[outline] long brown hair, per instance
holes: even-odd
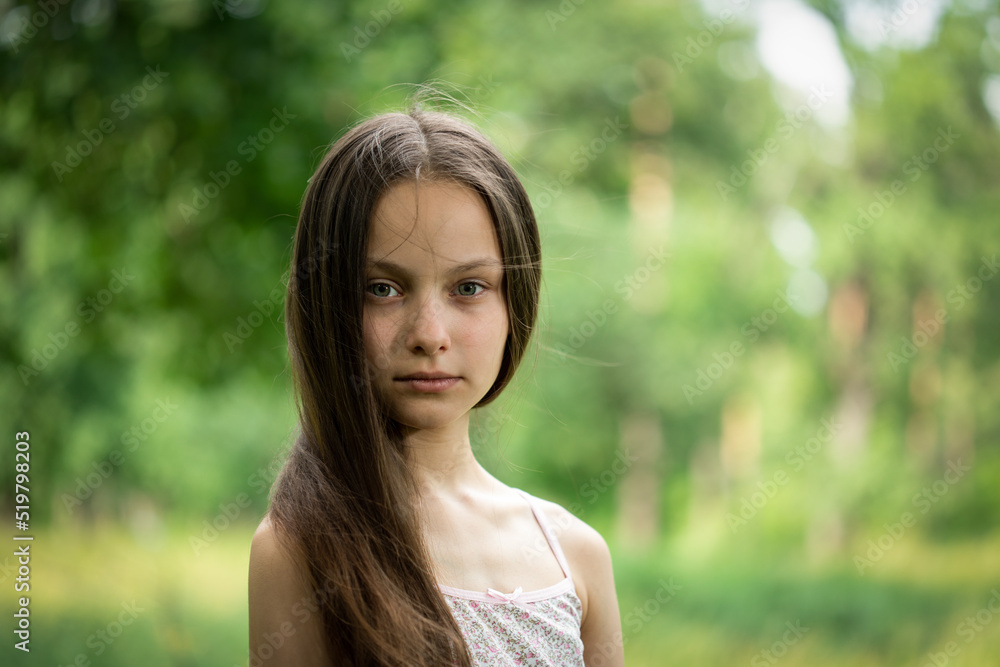
[[[537,316],[540,282],[540,244],[536,220],[529,198],[510,164],[482,133],[453,115],[425,109],[416,101],[407,113],[386,113],[358,123],[335,142],[312,177],[303,200],[294,240],[285,309],[285,324],[299,420],[297,436],[271,491],[270,517],[284,546],[297,552],[308,565],[309,584],[316,592],[329,652],[352,665],[439,667],[453,663],[471,667],[471,657],[434,577],[415,504],[416,486],[407,463],[400,430],[388,415],[371,386],[362,337],[363,308],[369,228],[378,199],[390,186],[405,179],[456,182],[481,195],[491,214],[504,262],[503,286],[510,328],[498,377],[476,407],[490,403],[507,386],[526,351]]]

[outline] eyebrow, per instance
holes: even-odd
[[[497,268],[501,267],[501,262],[492,258],[476,258],[469,261],[453,266],[445,272],[450,275],[463,273],[483,268]],[[395,273],[399,275],[408,276],[409,272],[401,266],[388,260],[375,261],[369,260],[367,265],[369,270],[378,269]]]

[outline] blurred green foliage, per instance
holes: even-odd
[[[221,664],[243,660],[245,606],[216,614],[205,591],[239,603],[245,582],[245,552],[294,424],[281,311],[297,209],[308,179],[330,142],[361,116],[401,106],[415,83],[431,82],[475,110],[469,115],[508,155],[535,201],[544,244],[544,295],[537,344],[508,394],[473,420],[474,447],[483,464],[506,482],[561,502],[606,534],[616,556],[623,620],[670,574],[687,583],[626,647],[630,664],[724,664],[752,659],[799,616],[817,628],[784,664],[911,664],[945,643],[963,617],[985,605],[999,572],[978,562],[1000,519],[1000,336],[1000,285],[988,271],[1000,241],[1000,132],[983,99],[1000,72],[1000,19],[995,2],[949,4],[930,43],[918,49],[862,49],[847,28],[847,5],[829,0],[812,5],[831,25],[853,79],[848,126],[830,129],[810,117],[786,136],[788,113],[807,97],[782,85],[755,59],[755,25],[736,19],[692,52],[691,40],[705,34],[709,12],[696,3],[446,2],[84,2],[22,5],[0,2],[0,277],[0,352],[3,437],[30,430],[32,524],[47,527],[49,558],[38,561],[39,589],[58,572],[125,571],[144,561],[185,563],[156,570],[158,587],[94,587],[90,595],[40,593],[36,620],[48,662],[65,663],[84,650],[99,664],[152,664],[150,645],[165,664]],[[97,658],[85,640],[134,594],[152,610],[115,649]],[[110,520],[123,550],[89,564],[71,530],[95,531]],[[776,299],[797,284],[813,285],[814,312],[782,307]],[[996,625],[963,658],[970,664],[1000,647]],[[787,240],[817,249],[806,267],[787,260]],[[199,597],[177,598],[170,579],[206,581]],[[771,139],[781,140],[737,187],[738,173]],[[1,499],[13,511],[13,466],[3,466]],[[953,137],[925,168],[913,161],[943,136]],[[637,444],[641,465],[615,469],[615,460]],[[909,511],[917,521],[897,540],[888,529]],[[954,483],[940,481],[956,459],[971,469]],[[921,563],[937,558],[943,572],[932,583]],[[831,438],[818,438],[824,418],[838,424]]]

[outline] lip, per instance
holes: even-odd
[[[399,380],[420,380],[443,379],[457,378],[457,376],[452,376],[447,373],[441,372],[419,372],[394,379]]]
[[[396,378],[394,381],[405,385],[414,390],[424,393],[436,393],[445,391],[458,383],[462,378],[447,375],[442,373],[429,374],[425,373],[421,373],[401,378]]]

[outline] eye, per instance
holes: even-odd
[[[390,285],[386,283],[373,283],[368,286],[369,293],[370,293],[377,297],[382,298],[398,295],[398,292]],[[397,292],[394,295],[393,292]]]
[[[478,288],[484,290],[484,286],[478,283],[470,282],[460,284],[458,291],[461,296],[477,296],[480,292],[474,291]]]

